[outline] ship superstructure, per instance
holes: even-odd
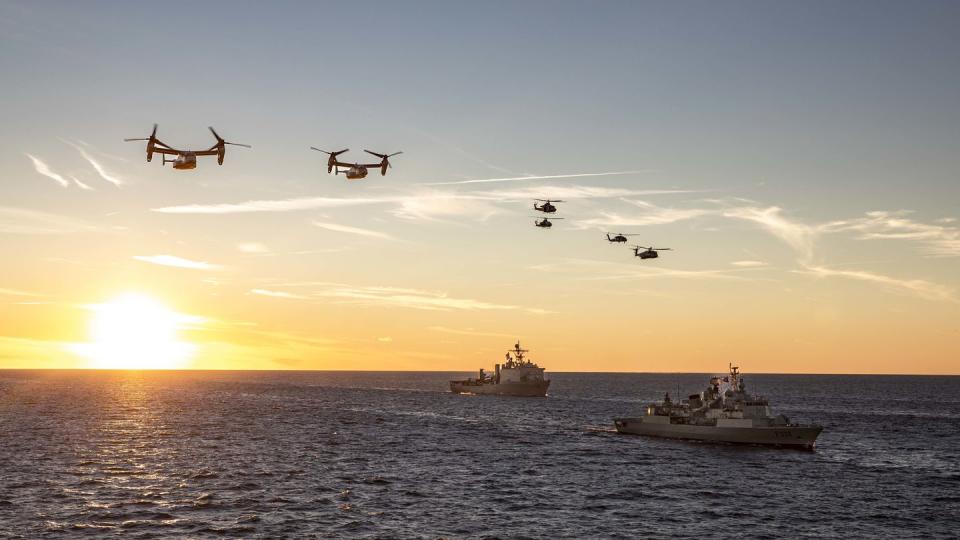
[[[481,367],[477,378],[471,378],[450,382],[450,391],[456,393],[485,394],[539,397],[545,396],[550,383],[544,374],[545,369],[526,358],[526,354],[530,350],[522,349],[518,340],[513,349],[507,351],[503,364],[496,364],[493,375],[487,373]]]
[[[711,377],[709,386],[701,393],[690,395],[686,401],[673,401],[668,392],[662,402],[647,404],[644,416],[629,418],[618,418],[613,421],[618,432],[663,437],[734,443],[759,444],[812,449],[822,429],[820,425],[803,425],[791,423],[787,417],[781,414],[775,416],[771,413],[768,400],[764,397],[748,393],[739,369],[731,364],[728,375]]]

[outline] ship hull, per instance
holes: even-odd
[[[506,383],[496,384],[492,383],[484,384],[472,384],[456,381],[450,381],[450,389],[452,393],[486,395],[497,395],[527,397],[544,397],[550,384],[550,380],[546,380],[533,383]]]
[[[642,418],[618,418],[614,420],[617,431],[623,433],[667,438],[738,444],[748,444],[807,449],[813,449],[817,438],[822,430],[822,426],[735,427],[697,426],[699,425],[648,423],[643,421]]]

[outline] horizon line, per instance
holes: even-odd
[[[77,371],[100,372],[156,372],[160,373],[187,372],[259,372],[300,373],[323,372],[358,373],[471,373],[480,369],[464,370],[422,370],[330,369],[293,369],[259,368],[237,369],[215,368],[178,368],[132,369],[100,368],[68,367],[62,368],[41,367],[43,368],[0,368],[0,372],[25,371]],[[757,371],[755,372],[741,372],[743,376],[758,375],[812,375],[835,376],[904,376],[927,377],[960,377],[960,373],[874,373],[852,372],[779,372]],[[681,375],[710,375],[720,373],[720,371],[703,372],[687,371],[557,371],[550,370],[547,374],[614,374]]]

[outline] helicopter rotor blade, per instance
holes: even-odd
[[[208,128],[213,135],[217,140],[219,142],[225,140],[217,134],[213,127],[208,126]]]
[[[155,136],[158,128],[158,124],[154,123],[152,128],[151,135],[146,138],[128,138],[122,139],[126,142],[137,141],[146,141],[155,140]]]
[[[224,144],[239,146],[247,148],[252,148],[252,146],[251,145],[239,143],[229,142],[224,141]]]
[[[383,154],[371,151],[367,149],[364,149],[364,151],[370,154],[381,158],[382,159],[386,159],[403,153],[403,151],[399,151],[391,154]]]

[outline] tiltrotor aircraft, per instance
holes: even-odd
[[[162,164],[172,163],[174,169],[183,170],[190,170],[196,168],[198,156],[217,156],[219,165],[222,165],[225,157],[225,145],[232,145],[250,148],[252,146],[240,143],[226,142],[211,126],[209,129],[218,142],[206,150],[181,150],[175,149],[157,139],[156,134],[158,125],[154,124],[150,138],[137,138],[123,139],[127,142],[134,141],[147,141],[146,151],[147,157],[147,163],[151,161],[154,153],[160,153],[163,158]],[[172,159],[166,159],[168,155],[177,156]]]
[[[368,168],[380,168],[382,176],[386,174],[388,166],[392,168],[389,158],[403,153],[402,151],[389,154],[381,154],[367,150],[363,150],[382,159],[379,163],[367,164],[341,162],[337,159],[339,155],[349,151],[349,149],[345,149],[338,151],[330,152],[314,147],[309,147],[313,150],[320,151],[329,155],[327,163],[328,175],[332,170],[337,174],[341,173],[341,168],[345,168],[344,172],[348,180],[363,179],[368,175]]]

